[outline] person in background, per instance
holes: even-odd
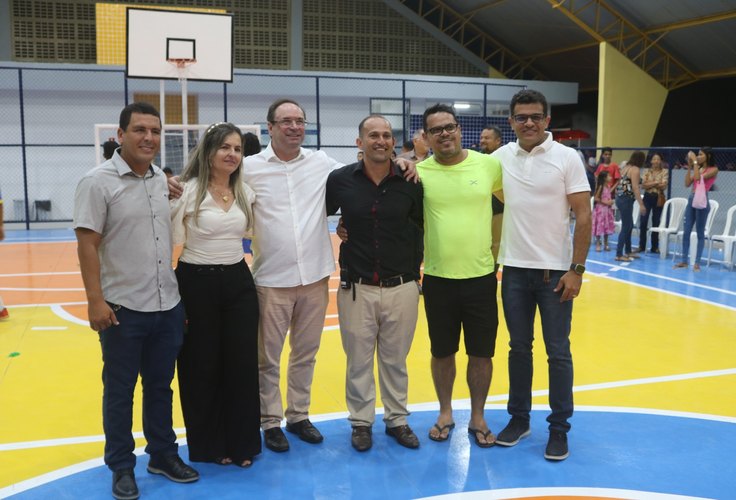
[[[633,206],[635,202],[639,204],[641,214],[645,214],[647,210],[640,194],[640,168],[644,165],[645,155],[642,151],[635,151],[621,171],[621,177],[616,186],[616,195],[615,202],[619,213],[621,224],[621,229],[618,237],[615,261],[631,262],[635,258],[640,258],[637,254],[632,253],[631,235],[633,230]]]
[[[492,199],[492,211],[493,215],[492,228],[492,249],[494,258],[498,256],[502,231],[504,204],[495,195]],[[480,137],[480,152],[486,154],[491,154],[503,145],[502,133],[499,127],[493,126],[487,126],[482,131]],[[498,271],[499,265],[497,260],[494,270]]]
[[[603,147],[599,164],[595,172],[595,177],[597,178],[601,171],[606,171],[609,177],[608,180],[610,190],[614,193],[621,177],[619,166],[614,162],[612,162],[612,148],[608,147]]]
[[[594,202],[595,204],[592,216],[592,234],[595,238],[595,249],[599,252],[603,249],[609,251],[608,239],[615,231],[613,206],[614,202],[611,191],[607,183],[608,173],[604,171],[599,174],[594,195]],[[601,245],[601,237],[603,237],[603,248]]]
[[[252,205],[256,195],[242,179],[243,137],[239,128],[230,123],[216,123],[209,127],[193,152],[181,176],[184,192],[180,198],[171,201],[171,216],[175,244],[184,244],[176,270],[181,295],[187,318],[187,331],[178,361],[178,378],[190,460],[248,467],[261,451],[259,378],[258,369],[258,298],[253,278],[243,256],[242,239],[253,227]]]
[[[1,189],[0,192],[0,241],[4,240],[5,236],[4,227],[4,208]],[[0,320],[7,319],[9,318],[9,312],[2,301],[2,297],[0,297]]]
[[[103,159],[107,160],[111,159],[114,153],[120,146],[115,140],[115,139],[111,137],[106,142],[102,144],[103,152]]]
[[[550,122],[546,97],[538,91],[527,89],[516,93],[511,100],[509,122],[517,137],[517,141],[505,145],[494,153],[503,166],[503,187],[507,208],[505,216],[499,260],[503,266],[502,297],[505,318],[510,337],[508,364],[510,385],[508,407],[511,420],[498,435],[496,443],[503,446],[513,446],[530,434],[530,414],[532,406],[532,381],[533,373],[532,352],[536,311],[540,312],[543,338],[547,354],[549,387],[549,436],[544,454],[545,459],[553,461],[565,460],[569,453],[567,436],[571,427],[568,420],[573,415],[573,362],[570,346],[573,300],[580,294],[591,237],[591,215],[589,185],[582,162],[576,151],[553,140],[551,133],[546,130]],[[570,239],[570,210],[575,214],[574,234]]]
[[[341,339],[347,359],[346,386],[346,399],[352,431],[351,444],[357,451],[365,451],[372,447],[372,428],[375,418],[375,398],[374,357],[377,361],[381,396],[384,408],[385,432],[406,448],[419,448],[419,441],[407,422],[408,376],[406,361],[414,335],[418,312],[418,293],[419,265],[416,249],[422,236],[422,185],[405,181],[398,167],[389,157],[395,142],[390,123],[382,115],[370,115],[359,123],[357,145],[365,154],[363,160],[332,172],[327,180],[326,197],[327,216],[341,211],[343,225],[351,237],[340,245],[340,289],[336,292]]]
[[[693,187],[688,199],[688,203],[686,208],[683,235],[683,248],[682,259],[674,268],[687,268],[690,248],[690,235],[694,225],[697,233],[697,245],[693,271],[700,271],[700,262],[705,240],[705,226],[710,209],[710,204],[707,198],[707,193],[713,187],[718,171],[711,148],[704,147],[699,150],[697,156],[693,151],[689,151],[687,157],[688,169],[685,175],[685,187]],[[706,208],[698,209],[693,207],[693,199],[695,191],[699,183],[703,183],[706,191]]]
[[[658,153],[654,153],[650,160],[650,168],[646,170],[643,176],[643,181],[641,186],[644,190],[643,201],[647,211],[640,215],[639,238],[639,244],[638,251],[643,253],[646,249],[649,216],[651,212],[652,227],[659,226],[663,209],[664,200],[666,199],[665,192],[669,179],[669,172],[663,167],[662,156]],[[658,232],[652,232],[651,239],[651,253],[659,253],[658,242],[659,244],[659,236]],[[662,204],[657,203],[661,198]]]
[[[258,136],[250,132],[246,132],[243,136],[243,148],[242,153],[244,158],[260,153],[262,149]]]
[[[90,327],[99,334],[103,363],[103,425],[105,436],[105,463],[113,473],[112,493],[115,498],[134,499],[140,496],[134,474],[136,459],[133,432],[133,397],[139,374],[143,385],[143,430],[147,443],[146,452],[151,456],[147,467],[148,473],[161,474],[174,482],[187,483],[199,480],[199,473],[180,459],[172,419],[172,383],[176,360],[183,342],[184,312],[171,262],[172,255],[171,222],[165,175],[152,162],[159,150],[162,127],[159,112],[148,103],[134,103],[125,107],[120,114],[118,137],[122,145],[111,158],[87,173],[78,184],[75,195],[74,222],[80,267],[87,298]]]
[[[490,154],[503,145],[502,133],[499,127],[493,126],[486,126],[481,132],[479,143],[479,152],[486,154]]]
[[[168,178],[166,179],[173,177],[174,175],[173,170],[169,167],[164,167],[162,170],[166,176]]]
[[[500,163],[497,159],[462,147],[462,134],[453,107],[437,103],[426,109],[423,115],[423,130],[434,155],[417,165],[424,189],[425,259],[423,287],[425,308],[431,346],[431,372],[440,407],[436,422],[429,432],[430,440],[446,441],[455,424],[453,419],[452,396],[456,372],[456,360],[462,329],[468,361],[466,378],[470,393],[471,411],[468,432],[478,447],[492,447],[496,439],[485,420],[484,407],[491,382],[498,322],[496,292],[495,257],[492,252],[492,215],[491,200],[493,196],[503,197]]]
[[[405,152],[399,155],[398,158],[402,158],[414,162],[420,162],[429,157],[430,153],[424,134],[424,129],[417,129],[412,136],[412,141],[413,147],[409,152]]]

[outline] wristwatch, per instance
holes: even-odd
[[[582,276],[586,269],[585,265],[580,264],[572,263],[569,269],[577,274]]]

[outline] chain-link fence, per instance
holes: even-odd
[[[5,221],[26,223],[68,222],[72,218],[75,186],[86,171],[99,163],[99,144],[114,134],[114,129],[95,130],[95,124],[115,124],[124,105],[137,100],[159,103],[160,85],[159,80],[125,79],[124,69],[86,65],[9,64],[0,68],[0,185],[5,202]],[[462,128],[463,147],[474,147],[478,142],[481,130],[487,125],[500,126],[504,141],[515,140],[507,121],[509,100],[529,82],[492,82],[482,79],[346,75],[236,70],[232,84],[188,81],[188,124],[206,124],[223,121],[260,126],[262,145],[267,143],[266,109],[276,99],[289,96],[304,107],[308,123],[305,147],[321,148],[340,162],[355,162],[357,125],[369,113],[381,113],[391,121],[397,141],[397,150],[421,125],[421,116],[426,107],[438,102],[454,105]],[[543,92],[551,103],[567,104],[577,102],[576,85],[556,82],[535,82],[534,87]],[[165,123],[178,124],[182,122],[180,84],[175,81],[165,81]],[[727,172],[721,172],[714,193],[725,207],[735,203],[736,179]],[[166,165],[176,172],[182,168],[184,143],[180,132],[164,148]],[[687,148],[659,149],[672,168],[683,162]],[[725,170],[736,164],[736,150],[720,150],[716,151],[718,166]],[[674,174],[671,178],[671,196],[684,194],[683,180]],[[196,145],[196,134],[188,134],[188,150]],[[620,150],[617,154],[628,157],[628,151]],[[170,153],[172,145],[180,151]]]

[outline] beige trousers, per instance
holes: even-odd
[[[384,288],[353,283],[355,298],[352,290],[339,290],[337,296],[340,329],[343,347],[347,357],[346,390],[346,401],[352,426],[371,426],[375,419],[375,409],[376,393],[374,371],[374,352],[377,352],[379,381],[382,401],[384,408],[384,421],[389,428],[407,424],[408,375],[406,361],[413,339],[417,320],[419,296],[417,282],[409,282],[396,287]]]
[[[319,281],[308,285],[284,288],[265,287],[257,286],[260,313],[259,336],[259,373],[261,408],[261,426],[264,430],[279,426],[284,415],[280,383],[280,360],[286,336],[289,330],[290,352],[287,371],[286,420],[292,424],[308,418],[311,390],[316,356],[324,327],[325,314],[328,303],[328,276]]]

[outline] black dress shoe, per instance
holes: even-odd
[[[367,426],[356,426],[352,428],[351,443],[354,449],[360,452],[366,451],[372,447],[372,431],[371,427]]]
[[[419,447],[420,443],[416,435],[408,425],[400,425],[402,426],[390,427],[386,427],[386,434],[395,438],[400,445],[405,447],[414,449]]]
[[[178,454],[159,457],[151,457],[147,469],[149,473],[165,475],[169,480],[179,483],[189,483],[199,480],[199,473],[194,469],[182,461]]]
[[[280,427],[275,427],[270,429],[264,430],[265,446],[269,449],[275,452],[284,452],[289,450],[289,443]]]
[[[121,469],[123,470],[113,471],[112,492],[113,497],[119,500],[135,500],[139,498],[139,491],[135,479],[133,469]]]
[[[323,437],[314,425],[307,419],[294,423],[286,423],[286,430],[290,432],[298,435],[301,440],[311,444],[317,444],[323,442]]]

